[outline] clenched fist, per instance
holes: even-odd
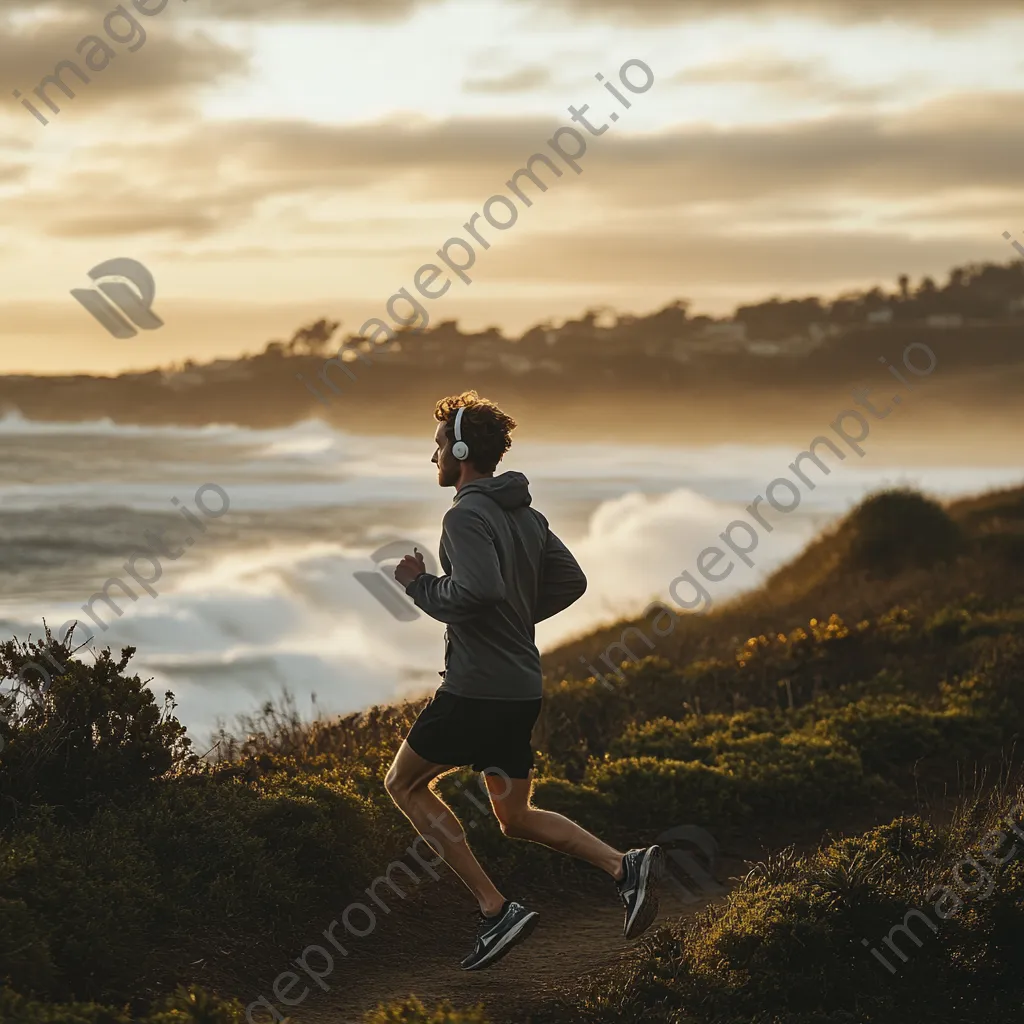
[[[426,569],[423,557],[416,547],[413,555],[406,555],[398,564],[394,572],[394,578],[404,588],[419,576],[425,573]]]

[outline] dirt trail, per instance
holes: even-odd
[[[339,960],[327,980],[329,991],[314,990],[291,1014],[290,1024],[362,1024],[363,1015],[376,1006],[415,994],[429,1008],[446,998],[460,1009],[482,1003],[492,1024],[522,1024],[529,1014],[556,995],[564,996],[600,977],[610,967],[621,964],[639,945],[622,938],[622,908],[610,882],[574,895],[547,878],[540,881],[536,892],[521,888],[507,893],[542,914],[535,934],[492,968],[479,972],[462,972],[458,963],[473,945],[476,926],[471,897],[453,875],[447,873],[438,882],[416,893],[417,898],[394,906],[365,941],[346,941],[349,955]],[[879,823],[891,821],[903,808],[879,805],[852,812],[839,830],[832,821],[814,819],[756,829],[748,825],[742,838],[726,830],[714,876],[724,886],[718,896],[695,901],[669,880],[659,888],[660,912],[655,927],[687,917],[717,899],[767,853],[793,843],[799,853],[816,849],[825,835],[856,834]],[[325,907],[322,928],[340,914]],[[306,941],[321,944],[325,940],[314,932]],[[282,961],[279,969],[296,969]],[[262,989],[270,995],[268,979]]]
[[[358,1024],[366,1010],[413,993],[429,1007],[445,998],[462,1009],[482,1002],[493,1024],[521,1024],[527,1012],[557,994],[562,996],[621,962],[638,944],[622,938],[623,911],[611,887],[605,899],[591,893],[571,900],[560,894],[528,898],[529,907],[541,913],[540,923],[531,937],[492,968],[479,972],[462,972],[458,963],[473,945],[475,924],[467,897],[455,890],[448,894],[468,908],[463,925],[439,927],[433,935],[424,935],[416,952],[377,949],[359,957],[354,953],[344,964],[346,980],[336,983],[329,992],[319,992],[293,1013],[294,1024]],[[687,901],[674,884],[663,882],[659,890],[660,904],[659,925],[694,913],[709,900]],[[719,866],[718,877],[723,879],[742,866],[739,860]]]

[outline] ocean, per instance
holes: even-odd
[[[290,690],[303,715],[345,713],[436,688],[443,655],[442,625],[418,613],[389,578],[382,548],[394,543],[436,554],[441,520],[454,492],[437,487],[429,428],[422,438],[356,436],[313,420],[282,429],[124,427],[105,422],[45,425],[8,415],[0,426],[0,636],[26,638],[79,617],[83,659],[94,649],[136,646],[134,669],[159,693],[174,692],[179,716],[200,748],[216,728]],[[500,468],[527,474],[536,505],[577,556],[590,582],[584,599],[537,630],[542,649],[659,600],[668,601],[668,585],[774,479],[784,474],[803,443],[787,448],[751,444],[690,447],[685,445],[516,443]],[[869,448],[864,458],[848,457],[787,515],[774,514],[774,528],[751,557],[713,590],[717,600],[756,585],[835,518],[880,486],[913,485],[943,499],[1021,482],[1020,467],[892,466]],[[128,584],[134,599],[114,585],[109,591],[121,615],[101,600],[92,604],[95,620],[82,608],[114,577]],[[155,538],[167,554],[134,559]]]

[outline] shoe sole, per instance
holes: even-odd
[[[536,912],[530,912],[511,929],[474,965],[461,968],[468,971],[480,970],[491,966],[502,958],[517,945],[528,938],[532,934],[540,915]]]
[[[656,920],[659,909],[659,902],[656,888],[663,875],[664,867],[664,854],[660,847],[654,845],[648,852],[641,866],[638,890],[638,898],[631,918],[624,927],[624,936],[628,939],[636,938],[648,929]]]

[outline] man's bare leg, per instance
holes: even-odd
[[[385,789],[416,829],[444,859],[475,896],[484,915],[493,916],[500,911],[505,901],[468,846],[465,833],[459,821],[432,788],[433,780],[454,767],[435,764],[419,757],[404,740],[385,779]]]
[[[531,841],[579,858],[605,871],[618,882],[623,876],[622,859],[624,855],[561,814],[533,807],[530,803],[532,779],[512,779],[502,774],[484,775],[492,807],[505,835]]]

